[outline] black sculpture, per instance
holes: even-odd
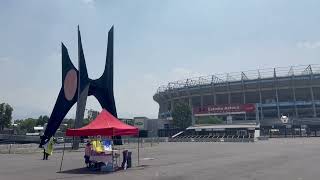
[[[82,46],[81,39],[80,31],[78,26],[78,70],[75,68],[70,59],[67,49],[62,42],[62,81],[63,83],[51,115],[46,128],[43,136],[41,136],[40,147],[45,144],[55,133],[59,127],[62,121],[66,115],[73,105],[77,102],[77,107],[75,127],[76,128],[80,127],[83,119],[87,97],[88,96],[92,95],[96,97],[101,106],[109,112],[115,117],[117,116],[113,90],[113,25],[108,34],[108,40],[106,62],[104,71],[102,75],[99,79],[93,80],[89,79],[85,62],[85,59]]]

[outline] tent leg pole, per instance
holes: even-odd
[[[140,142],[139,144],[140,140],[140,137],[138,137],[138,166],[140,166],[140,146],[139,148],[140,144],[139,146]]]
[[[110,147],[112,147],[111,152],[112,150],[112,173],[114,170],[114,156],[113,152],[114,146],[113,139],[111,142],[112,146]]]
[[[59,172],[61,172],[62,168],[63,161],[64,157],[65,147],[65,141],[64,144],[62,156],[60,166]]]

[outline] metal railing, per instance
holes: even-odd
[[[219,84],[223,84],[231,82],[254,80],[272,78],[284,77],[299,76],[315,74],[320,74],[320,64],[311,64],[309,65],[303,65],[284,67],[269,68],[263,69],[252,70],[240,72],[235,72],[225,73],[210,75],[206,76],[196,77],[170,82],[166,85],[160,86],[157,90],[157,94],[171,90],[187,88],[201,86],[206,85]]]
[[[190,135],[188,136],[183,136],[172,138],[169,139],[169,142],[254,142],[255,140],[255,138],[251,136],[245,136],[227,135],[220,136],[210,135]]]
[[[142,148],[153,147],[160,143],[168,142],[168,138],[162,137],[153,137],[151,138],[122,138],[122,141],[123,145],[114,145],[114,148],[119,150],[126,149],[136,149],[138,146],[138,140],[139,142],[139,147]],[[28,144],[22,144],[12,143],[10,144],[0,144],[0,154],[19,154],[30,153],[41,152],[42,150],[43,149],[39,148],[39,144],[32,143]],[[71,150],[72,145],[71,141],[72,142],[71,138],[66,138],[64,143],[58,143],[54,144],[54,150],[60,152],[64,149],[64,144],[66,149]],[[77,151],[82,151],[85,146],[86,142],[81,142],[79,145],[80,149]]]

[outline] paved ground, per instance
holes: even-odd
[[[298,138],[294,139],[272,139],[268,141],[263,141],[252,143],[164,143],[141,150],[141,156],[140,167],[135,167],[126,171],[121,171],[111,174],[94,174],[83,169],[83,152],[66,152],[62,173],[58,173],[62,153],[56,153],[47,161],[41,161],[41,154],[29,154],[25,155],[19,154],[0,154],[0,180],[19,180],[23,179],[38,180],[68,179],[83,179],[98,180],[102,179],[157,180],[199,179],[222,180],[244,180],[248,179],[269,180],[318,180],[320,176],[320,138]],[[136,152],[133,152],[133,157],[137,156]],[[137,165],[136,158],[133,165]]]

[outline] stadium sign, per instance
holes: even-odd
[[[134,119],[134,126],[138,128],[140,130],[146,130],[147,127],[145,125],[145,119],[141,118],[142,119],[137,118],[139,119]]]
[[[142,126],[143,124],[143,122],[136,122],[135,124],[139,126]]]
[[[254,104],[231,104],[229,105],[220,105],[206,106],[202,108],[200,107],[193,108],[193,113],[195,116],[208,115],[215,115],[234,114],[239,114],[243,113],[254,112],[255,110],[256,109]]]

